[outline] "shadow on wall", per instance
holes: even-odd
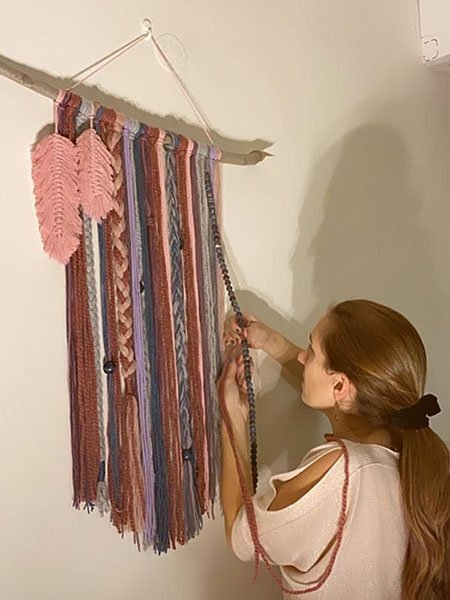
[[[298,238],[290,263],[293,274],[292,319],[286,320],[253,292],[239,292],[239,298],[244,310],[254,314],[303,347],[309,333],[331,303],[352,298],[368,298],[388,305],[400,311],[418,327],[417,318],[430,314],[427,324],[427,335],[438,348],[446,348],[445,330],[436,315],[444,315],[448,310],[449,298],[435,270],[429,233],[423,230],[418,219],[422,199],[414,191],[410,177],[408,151],[400,133],[393,128],[381,124],[369,123],[355,129],[331,147],[316,165],[299,217]],[[273,389],[259,398],[258,431],[260,442],[260,462],[270,466],[283,454],[287,454],[288,468],[294,468],[307,450],[318,443],[322,434],[330,429],[323,416],[298,403],[299,392],[280,378]],[[305,312],[305,281],[302,274],[311,271],[312,262],[312,292],[316,302],[302,324],[294,316]],[[264,373],[266,360],[259,370]]]
[[[439,348],[446,348],[445,328],[438,317],[448,312],[449,299],[435,270],[428,232],[423,231],[418,218],[422,200],[413,190],[407,149],[400,133],[393,128],[377,124],[367,124],[354,130],[330,148],[316,165],[299,217],[298,238],[290,263],[293,274],[292,310],[294,315],[305,314],[305,273],[309,272],[313,260],[312,288],[315,304],[302,324],[294,318],[287,320],[251,290],[237,293],[243,310],[255,315],[302,346],[312,328],[331,303],[350,298],[365,297],[384,303],[400,311],[414,323],[423,315],[432,316],[426,323],[428,335]],[[273,389],[258,399],[258,435],[260,450],[260,465],[272,466],[282,457],[287,459],[287,468],[294,468],[306,450],[320,442],[320,435],[330,427],[320,414],[300,404],[297,391],[280,376]],[[245,594],[248,599],[280,597],[268,575],[260,576],[265,585],[263,596],[260,587],[251,587],[252,565],[247,565],[248,583]],[[217,563],[219,556],[212,554],[209,572],[214,580],[221,570]],[[215,599],[228,598],[227,592],[235,585],[223,580],[223,596],[215,590]],[[260,371],[263,376],[271,361],[262,361]],[[205,590],[215,589],[212,580],[205,580]],[[240,578],[246,571],[241,565],[238,572]]]
[[[418,222],[418,214],[422,201],[412,189],[407,149],[398,131],[382,125],[368,124],[353,131],[327,153],[317,167],[299,222],[300,240],[292,259],[293,272],[302,272],[305,258],[312,256],[314,260],[313,279],[313,294],[317,297],[314,319],[325,310],[329,302],[348,298],[365,297],[385,303],[409,315],[441,312],[447,305],[445,294],[435,273],[429,235]],[[322,191],[321,176],[338,151],[339,160],[326,189]],[[312,237],[310,224],[318,203],[322,205],[324,218],[316,234]],[[301,299],[302,288],[300,280],[294,277],[293,301],[294,307]]]

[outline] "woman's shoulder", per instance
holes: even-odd
[[[307,471],[317,473],[320,477],[323,470],[323,475],[327,474],[328,483],[340,483],[340,466],[345,460],[344,453],[348,453],[348,460],[350,476],[358,472],[364,471],[371,465],[391,468],[397,470],[399,454],[383,446],[355,442],[343,439],[340,444],[335,438],[328,437],[327,441],[309,450],[298,467],[292,470],[274,475],[270,479],[272,489],[276,491],[278,482],[285,482],[290,481]]]
[[[330,450],[322,453],[305,468],[299,470],[287,479],[278,478],[278,481],[274,480],[273,485],[276,491],[276,494],[270,505],[269,510],[277,510],[285,508],[297,502],[311,491],[327,474],[339,460],[343,453],[343,449],[339,446],[336,448],[330,448]]]
[[[311,449],[304,457],[298,468],[296,470],[308,467],[316,461],[333,451],[344,447],[348,453],[351,471],[367,465],[374,464],[397,467],[399,457],[399,453],[381,445],[356,442],[341,438],[340,443],[334,438],[328,435],[326,443],[317,446]]]
[[[389,469],[398,470],[399,453],[385,446],[375,444],[361,443],[348,440],[343,440],[349,456],[350,474],[362,469],[367,471],[366,467],[372,467],[371,470],[376,467],[384,469]]]
[[[324,464],[329,461],[327,461],[326,457],[337,456],[339,450],[342,455],[342,447],[335,441],[328,441],[325,443],[317,446],[309,450],[305,455],[298,466],[285,472],[278,472],[270,477],[270,482],[272,485],[278,481],[287,481],[292,479],[318,462]]]

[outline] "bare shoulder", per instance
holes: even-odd
[[[276,511],[287,507],[297,501],[316,485],[339,459],[343,453],[341,447],[329,452],[315,461],[307,468],[291,480],[283,482],[278,482],[276,495],[268,509],[271,511]]]

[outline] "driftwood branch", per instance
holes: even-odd
[[[38,77],[32,77],[19,69],[12,66],[4,57],[0,56],[0,75],[9,79],[24,87],[28,88],[34,92],[53,100],[57,98],[59,88],[57,78],[55,78],[55,86],[51,85],[39,80],[39,73],[33,68],[33,72],[38,74]],[[256,150],[252,151],[247,154],[234,153],[221,150],[221,163],[245,166],[250,165],[254,165],[262,161],[267,156],[272,155],[262,150]],[[51,79],[49,75],[42,73],[42,79]]]

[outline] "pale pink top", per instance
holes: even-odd
[[[397,453],[384,447],[345,441],[349,456],[350,477],[347,514],[342,543],[330,576],[319,590],[299,596],[316,600],[401,600],[401,575],[407,541],[402,505]],[[336,442],[331,441],[310,451],[297,469],[271,477],[269,491],[253,497],[260,540],[275,564],[280,566],[284,584],[288,589],[301,590],[314,584],[328,563],[332,548],[318,561],[335,536],[341,504],[341,495],[344,479],[344,456],[340,457],[320,481],[298,501],[283,509],[276,511],[267,511],[276,494],[274,480],[285,481],[293,478],[322,456],[340,447]],[[232,546],[236,555],[243,561],[253,560],[254,551],[246,516],[242,508],[232,529]],[[296,595],[284,594],[285,599],[294,599]]]

